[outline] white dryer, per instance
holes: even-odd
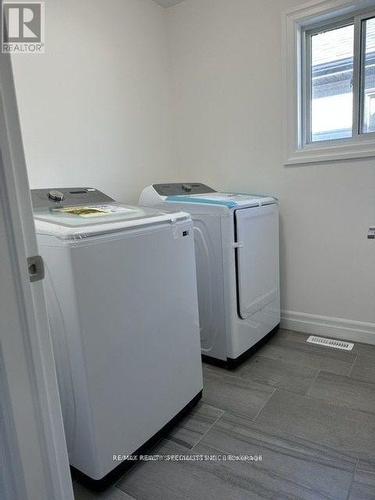
[[[274,332],[280,323],[279,260],[279,208],[276,198],[242,194],[220,193],[209,187],[199,183],[176,184],[154,184],[144,189],[139,200],[140,205],[154,207],[172,211],[185,210],[191,214],[194,224],[201,340],[201,348],[204,359],[231,367],[242,361],[253,349],[259,343]]]
[[[119,204],[96,189],[87,188],[53,190],[32,190],[32,196],[37,237],[46,270],[45,290],[56,364],[67,444],[71,466],[94,480],[108,479],[116,466],[151,442],[199,399],[203,388],[199,336],[199,328],[193,232],[193,225],[189,215],[181,212],[173,214]]]

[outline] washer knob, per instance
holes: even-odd
[[[62,192],[55,190],[53,190],[48,193],[48,198],[56,202],[60,202],[64,200],[64,195]]]
[[[182,188],[185,192],[191,192],[192,190],[192,186],[189,184],[184,184],[183,183]]]

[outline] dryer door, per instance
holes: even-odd
[[[278,297],[279,283],[279,220],[278,205],[274,204],[266,206],[243,209],[235,211],[237,242],[238,246],[237,255],[237,270],[238,304],[239,314],[242,319],[246,319],[262,309]]]

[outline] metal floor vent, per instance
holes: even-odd
[[[353,349],[354,345],[353,343],[337,340],[319,337],[314,336],[310,336],[307,340],[308,343],[316,344],[327,347],[344,350],[350,351]]]

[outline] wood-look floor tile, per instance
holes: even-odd
[[[251,380],[266,384],[274,387],[284,389],[301,394],[305,394],[320,370],[305,365],[286,362],[282,360],[268,358],[260,355],[251,359],[250,362],[242,366],[237,370],[236,375],[244,378],[247,380]]]
[[[168,434],[167,439],[175,442],[178,444],[190,449],[198,443],[204,435],[215,422],[219,418],[223,415],[224,411],[202,402],[201,402]]]
[[[350,493],[349,500],[375,500],[375,486],[362,483],[354,481]]]
[[[327,372],[320,372],[318,376],[308,391],[308,396],[315,398],[324,400],[331,403],[368,412],[375,413],[375,384],[370,383],[358,380],[345,376],[334,374]]]
[[[131,469],[117,482],[116,487],[130,495],[137,500],[179,500],[186,499],[186,493],[194,484],[194,479],[187,474],[182,462],[168,461],[160,459],[156,461],[144,462],[138,463]],[[153,449],[152,454],[155,455],[170,456],[176,454],[180,454],[191,453],[184,447],[180,446],[173,442],[169,441],[162,441]]]
[[[264,424],[273,427],[290,435],[305,439],[331,448],[343,454],[371,461],[375,461],[375,420],[374,415],[349,408],[337,406],[317,399],[298,395],[285,391],[277,390],[262,410],[256,420],[260,425]]]
[[[275,491],[285,495],[291,492],[295,494],[297,498],[306,498],[307,491],[319,498],[346,498],[348,493],[356,463],[355,459],[340,454],[323,446],[305,440],[289,437],[276,429],[263,426],[229,413],[226,414],[213,426],[200,443],[235,455],[245,454],[262,456],[262,461],[256,465],[260,480],[264,480],[268,484],[273,484]]]
[[[96,492],[89,490],[81,484],[74,482],[73,485],[74,490],[75,500],[135,500],[134,498],[114,486],[105,491],[101,492]]]
[[[375,384],[375,359],[373,356],[369,356],[364,354],[359,354],[354,364],[350,373],[350,377],[354,379],[370,382]]]
[[[358,466],[354,477],[354,481],[351,490],[350,496],[350,500],[375,500],[375,465],[373,464],[370,465],[360,462]]]
[[[246,380],[240,377],[234,376],[229,372],[224,371],[220,372],[216,372],[209,368],[204,368],[204,381],[203,400],[208,404],[221,409],[230,411],[254,419],[273,393],[275,389],[267,385],[252,381]]]
[[[314,500],[330,498],[337,500],[346,498],[352,474],[348,471],[331,468],[327,478],[327,486],[312,486],[306,478],[306,484],[296,483],[292,475],[290,481],[281,474],[275,474],[261,462],[251,462],[230,460],[228,455],[232,455],[205,444],[201,443],[188,453],[196,457],[204,456],[210,459],[201,461],[195,460],[172,462],[159,461],[142,464],[129,472],[117,486],[133,496],[138,500],[172,500],[179,499],[191,500],[206,499],[212,500],[279,499],[289,499]],[[177,450],[164,446],[158,452],[168,454]],[[312,472],[318,470],[312,467]],[[320,474],[324,469],[319,469]]]

